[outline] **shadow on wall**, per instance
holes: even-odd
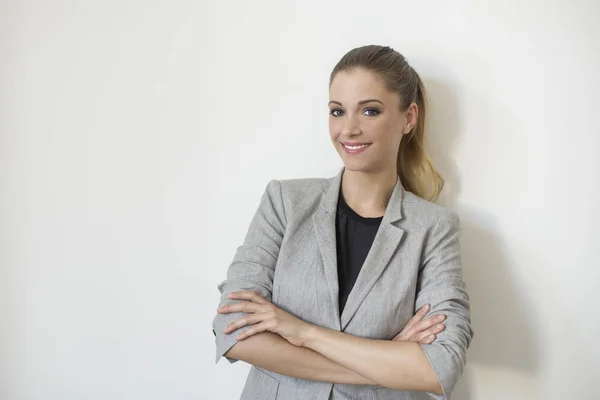
[[[468,366],[453,395],[456,400],[474,400],[474,388],[487,392],[494,389],[493,385],[506,386],[506,375],[530,377],[536,375],[539,370],[539,356],[536,345],[541,333],[534,324],[536,319],[535,311],[519,286],[517,276],[514,272],[517,267],[510,258],[503,244],[494,220],[483,212],[466,207],[462,207],[456,203],[460,190],[460,178],[454,160],[456,147],[461,131],[460,121],[461,113],[452,81],[430,80],[425,78],[424,82],[429,95],[427,148],[434,163],[447,182],[439,203],[458,212],[461,218],[462,235],[461,240],[464,272],[471,301],[472,324],[475,334],[468,353]],[[477,373],[477,379],[487,382],[475,382],[474,370],[486,370],[484,374]]]

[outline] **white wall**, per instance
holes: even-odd
[[[449,182],[442,202],[462,215],[465,270],[471,293],[476,336],[469,353],[469,367],[454,398],[470,400],[513,399],[596,399],[600,358],[597,284],[600,278],[598,128],[600,49],[599,4],[591,0],[551,1],[314,1],[49,1],[0,1],[0,276],[2,339],[1,399],[238,399],[249,365],[215,363],[211,324],[218,301],[217,285],[222,279],[269,179],[334,175],[340,163],[329,141],[327,129],[327,83],[330,70],[347,49],[365,44],[388,44],[404,54],[424,78],[431,95],[431,153]]]

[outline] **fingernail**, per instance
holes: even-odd
[[[426,310],[428,310],[430,306],[429,304],[426,304],[422,307]]]
[[[441,320],[440,321],[444,319],[445,319],[445,315],[438,315],[437,318],[437,320]]]

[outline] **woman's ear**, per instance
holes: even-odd
[[[402,133],[404,134],[408,134],[413,128],[417,123],[418,119],[418,107],[416,103],[412,102],[409,106],[406,112],[405,119],[405,124],[404,124]]]

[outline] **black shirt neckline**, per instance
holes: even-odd
[[[379,217],[364,217],[360,215],[351,208],[346,202],[342,194],[342,192],[340,189],[338,201],[338,206],[347,216],[356,221],[362,223],[369,225],[377,225],[381,223],[383,216]]]

